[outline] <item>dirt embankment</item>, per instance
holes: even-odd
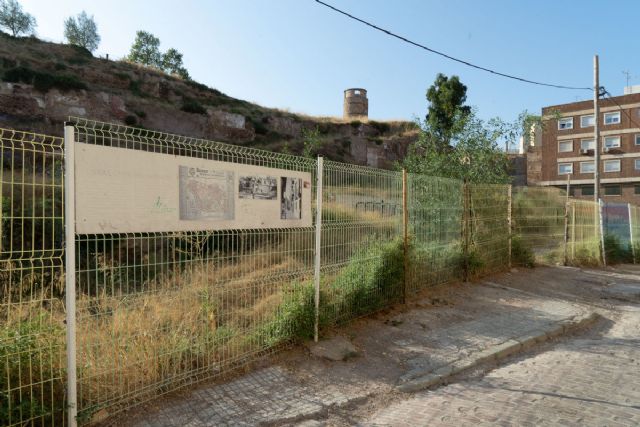
[[[70,116],[75,116],[200,138],[295,154],[302,154],[305,135],[314,130],[319,154],[333,160],[385,168],[389,168],[406,154],[407,147],[418,138],[414,123],[408,121],[368,122],[345,122],[335,118],[312,117],[269,108],[230,97],[219,91],[194,81],[188,81],[124,61],[96,58],[83,48],[46,42],[33,38],[16,38],[0,33],[0,127],[61,135],[63,122]],[[336,102],[341,103],[340,94],[336,94]]]

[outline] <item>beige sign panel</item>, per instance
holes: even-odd
[[[76,143],[76,233],[84,234],[151,232],[300,227],[312,226],[311,199],[311,173],[239,164],[80,143]]]

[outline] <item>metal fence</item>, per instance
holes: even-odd
[[[313,338],[315,327],[325,328],[394,304],[427,287],[467,279],[519,265],[531,250],[542,261],[556,261],[566,252],[571,260],[578,260],[586,253],[598,255],[598,207],[590,202],[570,200],[561,192],[548,189],[512,190],[508,185],[471,185],[458,181],[298,157],[116,125],[73,119],[73,135],[78,145],[87,144],[310,173],[314,225],[301,227],[165,232],[76,234],[72,247],[75,252],[75,298],[65,301],[71,290],[65,288],[65,250],[63,206],[63,139],[0,129],[1,158],[0,275],[0,366],[0,425],[73,425],[73,420],[65,419],[66,397],[76,384],[78,421],[82,423],[98,420],[163,393],[234,370],[299,339]],[[65,353],[69,314],[75,329],[76,348]],[[75,361],[76,375],[66,371],[67,360]],[[637,228],[639,214],[633,208],[631,221]]]

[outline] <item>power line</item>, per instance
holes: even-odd
[[[627,110],[623,109],[623,108],[614,98],[611,93],[606,90],[606,89],[602,88],[603,90],[604,95],[608,96],[608,98],[616,104],[625,115],[629,118],[630,122],[631,122],[637,126],[635,127],[640,127],[640,126],[628,112]]]
[[[320,0],[315,0],[315,2],[324,6],[351,19],[359,22],[381,32],[419,48],[473,68],[488,72],[492,74],[522,82],[542,86],[553,87],[553,88],[573,90],[586,90],[593,91],[593,88],[587,87],[578,87],[561,85],[541,82],[531,80],[503,73],[471,63],[467,61],[460,59],[418,43],[357,17]]]

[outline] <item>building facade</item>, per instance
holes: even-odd
[[[545,107],[542,109],[543,121],[540,142],[531,144],[527,150],[527,180],[529,185],[553,186],[565,188],[569,179],[572,196],[583,198],[593,198],[595,162],[594,121],[593,100]],[[600,195],[603,200],[625,202],[640,204],[640,93],[631,93],[625,95],[600,100],[599,128],[600,132]]]

